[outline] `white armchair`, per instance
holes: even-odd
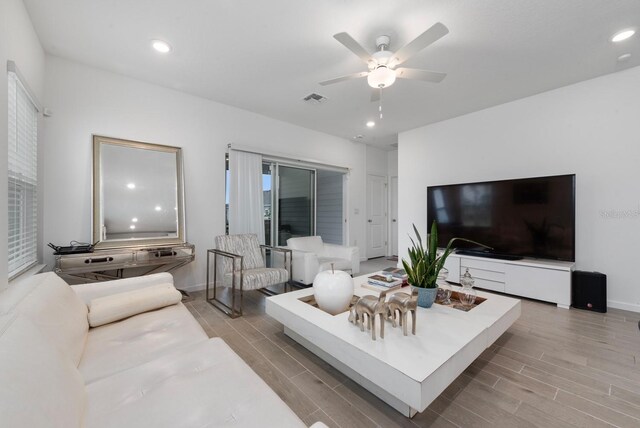
[[[360,270],[359,247],[344,246],[324,243],[320,236],[312,236],[308,237],[288,238],[286,248],[292,250],[292,277],[293,281],[307,285],[312,284],[313,280],[318,273],[322,271],[331,269],[332,262],[335,268],[333,269],[346,271],[355,276]]]

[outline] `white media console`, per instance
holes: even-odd
[[[449,271],[448,281],[458,283],[467,268],[475,281],[475,287],[554,303],[559,307],[568,309],[571,304],[571,285],[572,273],[575,263],[549,260],[530,259],[526,258],[519,260],[504,260],[455,254],[451,254],[446,261],[445,266]]]

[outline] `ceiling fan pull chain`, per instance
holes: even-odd
[[[383,88],[381,87],[378,89],[380,90],[379,103],[379,117],[381,121],[383,119],[382,106],[382,98]]]

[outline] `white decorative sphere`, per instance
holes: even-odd
[[[343,271],[335,271],[327,270],[317,274],[313,282],[314,296],[319,308],[333,315],[338,314],[347,310],[353,296],[354,290],[353,280],[349,274]]]

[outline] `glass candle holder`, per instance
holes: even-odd
[[[472,306],[475,302],[477,296],[477,292],[474,289],[470,287],[465,287],[467,288],[464,288],[458,292],[459,299],[461,303],[464,307],[468,307]]]
[[[441,304],[446,305],[450,305],[451,303],[452,288],[451,285],[444,281],[438,284],[437,301]]]

